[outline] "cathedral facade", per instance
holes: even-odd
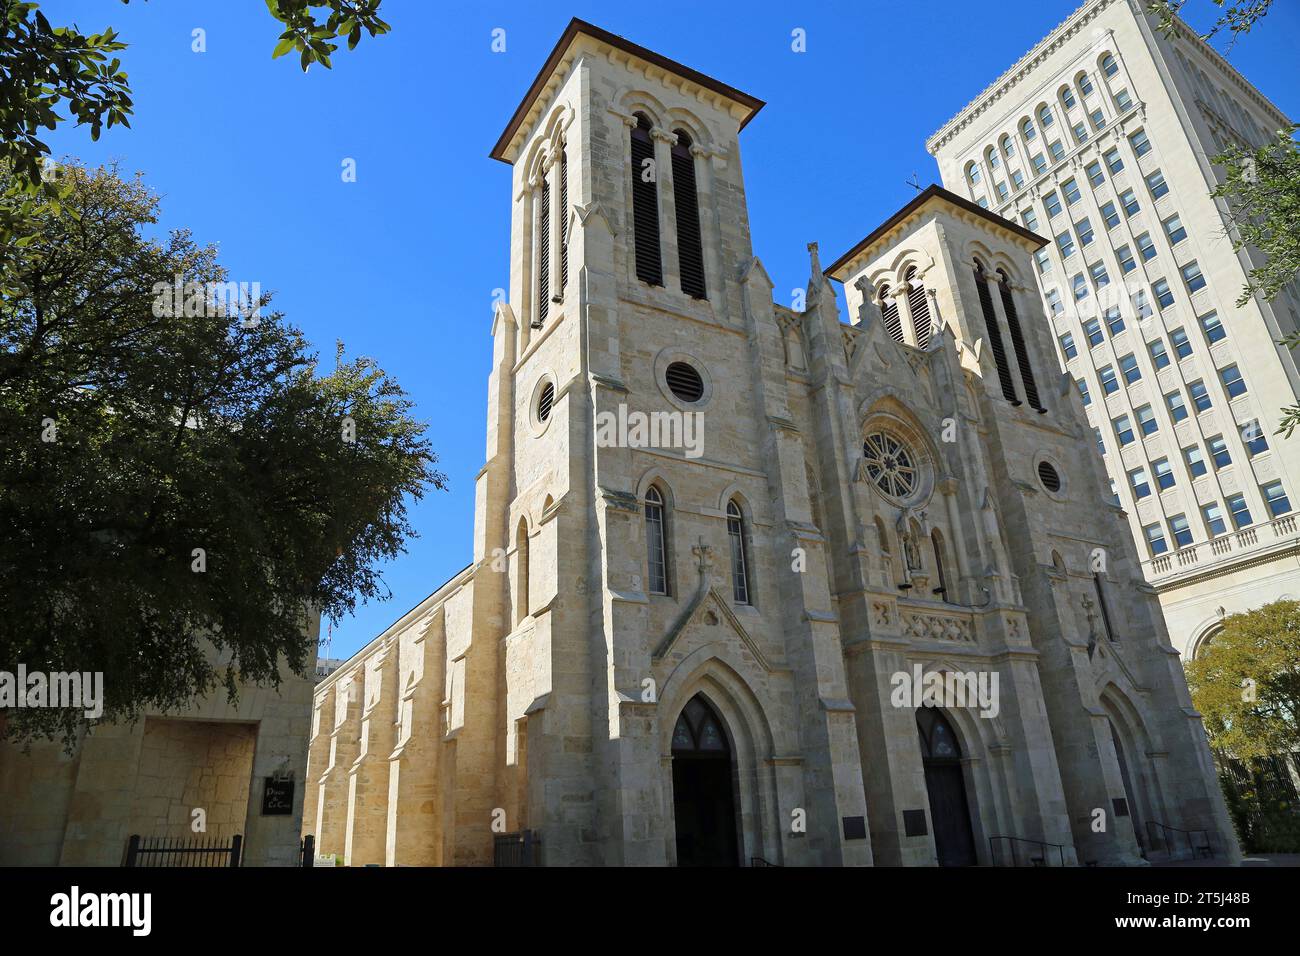
[[[510,291],[493,314],[486,463],[477,478],[473,562],[316,686],[303,830],[350,865],[490,864],[518,840],[530,861],[550,865],[843,865],[1136,864],[1185,839],[1199,851],[1240,859],[1201,724],[1097,451],[1077,393],[1058,366],[1030,265],[1044,238],[932,185],[825,270],[813,243],[807,292],[792,308],[773,302],[772,283],[751,246],[738,137],[760,100],[576,19],[562,36],[491,155],[513,167]],[[849,321],[842,320],[832,281],[843,283]]]

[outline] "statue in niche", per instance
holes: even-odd
[[[925,512],[915,512],[909,507],[903,507],[900,512],[896,527],[902,547],[909,579],[911,572],[921,570],[922,566],[918,527],[923,530]]]

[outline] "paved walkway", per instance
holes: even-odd
[[[1300,866],[1300,854],[1248,854],[1243,859],[1242,866],[1257,867],[1293,867]],[[1150,866],[1157,867],[1224,867],[1229,864],[1221,857],[1209,859],[1184,860],[1164,861],[1153,861]]]

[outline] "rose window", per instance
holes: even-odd
[[[915,493],[918,487],[919,469],[913,452],[893,435],[887,432],[874,432],[866,436],[863,449],[867,475],[880,491],[894,498],[905,499]]]

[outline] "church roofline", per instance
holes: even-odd
[[[981,207],[977,204],[936,184],[931,184],[862,240],[823,271],[823,275],[840,282],[845,281],[842,271],[868,249],[902,222],[919,211],[932,200],[937,199],[984,219],[996,226],[1009,231],[1033,245],[1036,250],[1047,244],[1048,240],[1016,223]]]
[[[683,78],[748,108],[748,112],[740,123],[741,130],[761,109],[765,102],[713,78],[601,28],[575,17],[570,22],[548,57],[489,155],[489,157],[512,165],[512,160],[506,158],[506,154],[515,136],[555,70],[578,35],[586,35],[644,61]]]

